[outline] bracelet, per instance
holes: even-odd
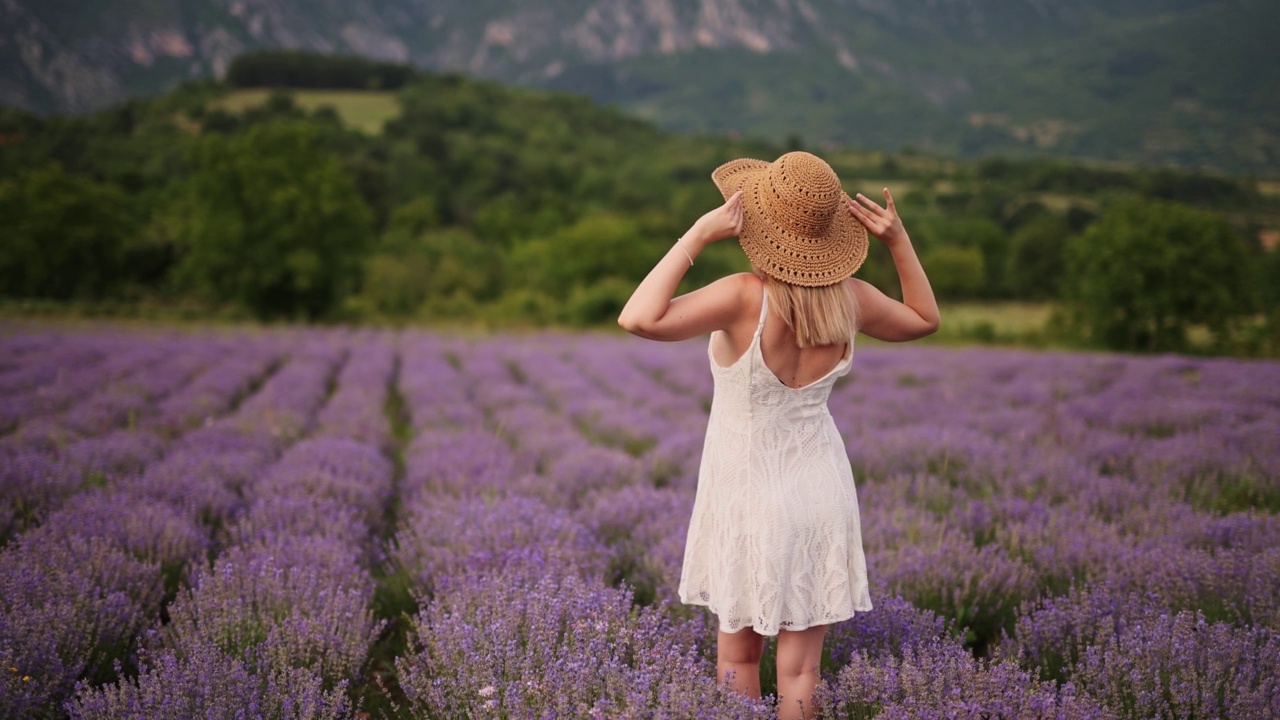
[[[690,267],[693,267],[694,263],[693,259],[689,252],[684,247],[680,241],[682,238],[676,240],[675,246],[680,248],[685,255],[689,262]]]

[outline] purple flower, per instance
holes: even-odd
[[[61,538],[26,538],[0,552],[0,698],[0,717],[22,718],[49,715],[70,695],[78,678],[101,680],[111,676],[116,662],[131,660],[133,637],[159,609],[163,591],[158,566],[139,562],[105,539],[72,536]]]
[[[1053,677],[1068,677],[1085,692],[1127,717],[1208,717],[1273,718],[1280,710],[1280,635],[1265,628],[1206,622],[1202,615],[1188,611],[1169,613],[1156,595],[1142,595],[1101,586],[1084,590],[1074,589],[1067,596],[1044,601],[1020,618],[1002,653]]]
[[[1080,695],[1070,683],[1060,686],[1040,681],[1011,662],[985,662],[976,660],[963,649],[947,642],[906,648],[901,656],[872,656],[863,651],[856,653],[833,681],[821,683],[813,699],[819,718],[912,718],[981,720],[985,718],[1034,718],[1070,720],[1114,717],[1110,712],[1089,698]]]
[[[558,566],[530,557],[528,564],[514,564],[499,572],[470,573],[448,587],[418,615],[414,630],[417,652],[397,660],[396,666],[412,712],[430,715],[536,717],[686,717],[761,718],[772,716],[767,704],[750,701],[715,684],[714,668],[696,652],[691,641],[695,626],[671,622],[658,607],[633,611],[629,593],[601,586],[560,572]]]
[[[500,571],[509,564],[522,561],[531,554],[565,572],[598,578],[603,575],[607,552],[592,535],[565,510],[557,510],[531,498],[515,496],[490,499],[443,497],[416,502],[405,517],[392,554],[396,567],[408,574],[420,594],[431,594],[445,578],[466,573]]]
[[[244,662],[249,671],[261,675],[287,668],[310,668],[330,686],[357,673],[382,627],[369,610],[373,587],[361,582],[353,553],[339,545],[325,551],[317,541],[304,544],[264,545],[229,549],[210,570],[200,573],[190,590],[182,593],[169,610],[171,621],[163,632],[164,643],[182,655],[207,645]]]
[[[98,687],[81,685],[76,696],[66,709],[74,720],[188,720],[192,718],[262,718],[266,720],[335,720],[352,716],[343,683],[330,689],[313,669],[293,667],[276,667],[256,673],[241,659],[227,655],[209,642],[184,647],[181,651],[165,650],[145,655],[137,679],[127,678]]]

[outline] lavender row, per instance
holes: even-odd
[[[12,440],[42,447],[55,447],[80,438],[97,436],[118,428],[135,428],[143,424],[150,425],[157,403],[181,388],[199,373],[220,360],[230,350],[220,344],[205,345],[165,343],[149,348],[151,357],[138,358],[133,370],[74,404],[64,412],[30,421],[25,419],[14,435]]]
[[[14,668],[38,658],[47,660],[44,669],[32,667],[47,682],[39,689],[11,673],[23,701],[14,704],[16,716],[36,708],[56,707],[71,694],[76,679],[92,684],[115,678],[115,662],[123,662],[126,672],[135,664],[136,632],[158,617],[160,607],[203,560],[214,543],[214,528],[233,517],[243,506],[237,486],[275,457],[279,450],[270,437],[241,433],[224,420],[182,437],[159,462],[147,463],[160,453],[159,437],[142,433],[85,441],[69,449],[96,442],[86,456],[113,479],[100,489],[79,495],[13,547],[14,573],[22,573],[35,555],[58,558],[58,565],[45,565],[38,571],[50,587],[66,581],[58,576],[80,577],[80,564],[96,562],[85,548],[110,547],[146,564],[122,587],[99,584],[96,589],[87,587],[83,597],[128,597],[130,614],[106,630],[98,630],[100,608],[28,593],[9,596],[11,614],[18,622],[54,608],[63,613],[57,632],[15,634],[4,645]],[[245,356],[256,356],[256,362],[229,364],[222,379],[203,384],[206,391],[243,392],[279,354],[269,345],[242,347]],[[233,397],[213,398],[209,392],[194,392],[189,396],[202,412],[231,404]],[[75,479],[87,464],[86,457],[74,455],[52,474]],[[269,379],[263,390],[296,381],[297,372]],[[322,383],[313,389],[322,399],[327,387]]]
[[[240,406],[234,416],[223,420],[218,423],[245,434],[268,436],[285,445],[303,436],[314,428],[318,411],[328,399],[337,370],[346,359],[349,349],[342,335],[313,332],[292,331],[297,334],[289,339],[291,361],[253,396]]]
[[[95,434],[124,423],[129,414],[147,411],[152,400],[172,392],[209,361],[227,350],[218,343],[198,340],[164,337],[102,343],[99,351],[107,354],[100,362],[62,367],[53,382],[22,392],[6,395],[0,409],[0,420],[10,424],[13,434],[5,440],[8,445],[49,449],[70,439]]]
[[[625,347],[597,344],[584,344],[568,356],[563,352],[564,343],[528,349],[511,357],[528,381],[542,392],[552,406],[565,415],[596,448],[592,453],[598,456],[618,451],[640,461],[633,464],[618,456],[611,464],[637,466],[656,486],[675,482],[690,487],[695,477],[696,467],[687,462],[701,445],[702,417],[698,401],[674,392],[628,361]]]
[[[396,367],[396,353],[392,338],[382,334],[369,332],[353,337],[349,341],[353,350],[337,381],[337,389],[317,417],[316,436],[358,440],[388,450],[391,437],[391,427],[384,407],[388,389]]]
[[[1014,635],[991,660],[979,661],[955,643],[923,633],[891,655],[855,648],[846,664],[818,690],[818,717],[964,718],[1001,717],[1054,718],[1088,718],[1211,717],[1261,719],[1276,717],[1280,710],[1280,688],[1276,680],[1280,662],[1280,636],[1263,628],[1209,622],[1201,615],[1187,611],[1170,614],[1154,596],[1119,592],[1103,585],[1040,603],[1019,618]]]
[[[290,386],[262,389],[269,401],[255,398],[254,406],[269,423],[275,445],[288,448],[270,468],[249,475],[239,490],[249,505],[223,533],[223,550],[211,567],[203,567],[169,610],[170,624],[152,630],[138,679],[81,692],[72,708],[72,716],[97,718],[218,716],[247,712],[273,717],[343,717],[350,713],[346,684],[357,675],[382,627],[372,616],[373,524],[380,520],[391,492],[392,466],[375,445],[344,438],[317,437],[288,445],[311,427],[332,432],[332,424],[296,422],[319,412],[345,348],[324,343],[300,354],[298,367],[280,372]],[[337,376],[338,387],[331,400],[345,398],[342,405],[377,444],[386,441],[367,420],[381,411],[394,363],[392,348],[384,342],[354,356]],[[238,682],[207,684],[209,670]],[[231,427],[246,427],[246,417],[231,419]]]
[[[94,388],[103,381],[129,368],[118,363],[103,368],[107,359],[128,348],[130,344],[112,336],[67,334],[60,334],[33,338],[22,335],[4,338],[3,345],[6,369],[0,377],[0,431],[9,432],[21,419],[58,410]]]
[[[154,619],[194,562],[201,561],[211,545],[211,528],[202,523],[196,506],[173,501],[201,495],[200,489],[219,480],[193,461],[202,454],[216,458],[215,467],[224,466],[237,443],[211,428],[183,437],[160,462],[147,464],[160,454],[162,440],[149,433],[124,433],[75,443],[41,475],[21,475],[28,493],[15,495],[20,507],[34,499],[58,499],[58,489],[79,489],[84,473],[91,470],[112,479],[100,488],[77,494],[4,552],[4,627],[0,632],[0,656],[12,672],[5,674],[5,718],[51,713],[71,694],[77,680],[94,683],[112,679],[120,669],[129,670],[135,662],[136,634]],[[257,359],[250,363],[213,367],[208,375],[221,378],[203,385],[222,388],[231,396],[245,391],[276,355],[268,346],[244,346],[244,356]],[[235,397],[222,397],[223,407]],[[265,448],[257,456],[265,461]]]
[[[217,353],[221,360],[210,364],[207,370],[163,399],[145,406],[147,411],[138,413],[134,427],[115,430],[100,436],[78,439],[61,447],[45,448],[23,443],[8,444],[0,454],[6,456],[5,482],[0,489],[0,534],[6,535],[37,524],[69,498],[87,489],[135,479],[148,464],[156,460],[171,441],[201,422],[208,422],[226,412],[266,374],[282,353],[273,343],[243,341],[233,354]],[[174,364],[183,368],[178,372],[156,372],[163,382],[150,388],[178,384],[172,381],[185,374],[192,363],[180,361]],[[193,342],[192,352],[182,356],[189,360],[202,357],[199,351],[208,346]],[[146,404],[145,386],[136,386],[140,395],[127,403]]]

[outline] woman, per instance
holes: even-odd
[[[712,177],[727,202],[701,217],[673,246],[636,289],[618,319],[623,328],[644,338],[675,342],[711,332],[709,353],[715,388],[679,590],[682,602],[706,606],[718,616],[717,676],[753,698],[760,695],[759,665],[765,636],[777,636],[779,718],[810,717],[826,626],[871,609],[854,484],[848,456],[825,404],[834,381],[848,372],[855,332],[890,341],[908,341],[937,331],[940,312],[887,187],[885,208],[859,194],[857,204],[843,192],[836,174],[822,159],[798,151],[771,163],[741,158],[717,168]],[[706,245],[736,235],[756,272],[730,275],[684,296],[672,297],[683,275]],[[897,302],[852,275],[866,258],[869,232],[889,246],[900,278],[905,302]]]

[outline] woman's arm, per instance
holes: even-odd
[[[885,188],[886,207],[882,207],[859,193],[849,204],[850,210],[872,235],[883,241],[889,248],[899,275],[903,293],[903,303],[893,300],[868,283],[854,279],[854,286],[859,305],[859,330],[874,338],[896,342],[912,340],[935,333],[940,324],[940,313],[931,287],[902,223],[889,190]]]
[[[669,341],[686,339],[727,327],[737,320],[745,288],[743,276],[732,276],[723,278],[705,287],[677,298],[672,297],[694,258],[708,245],[716,241],[737,235],[742,225],[741,193],[737,192],[720,207],[705,214],[679,239],[639,285],[621,312],[618,322],[627,331],[645,338]]]

